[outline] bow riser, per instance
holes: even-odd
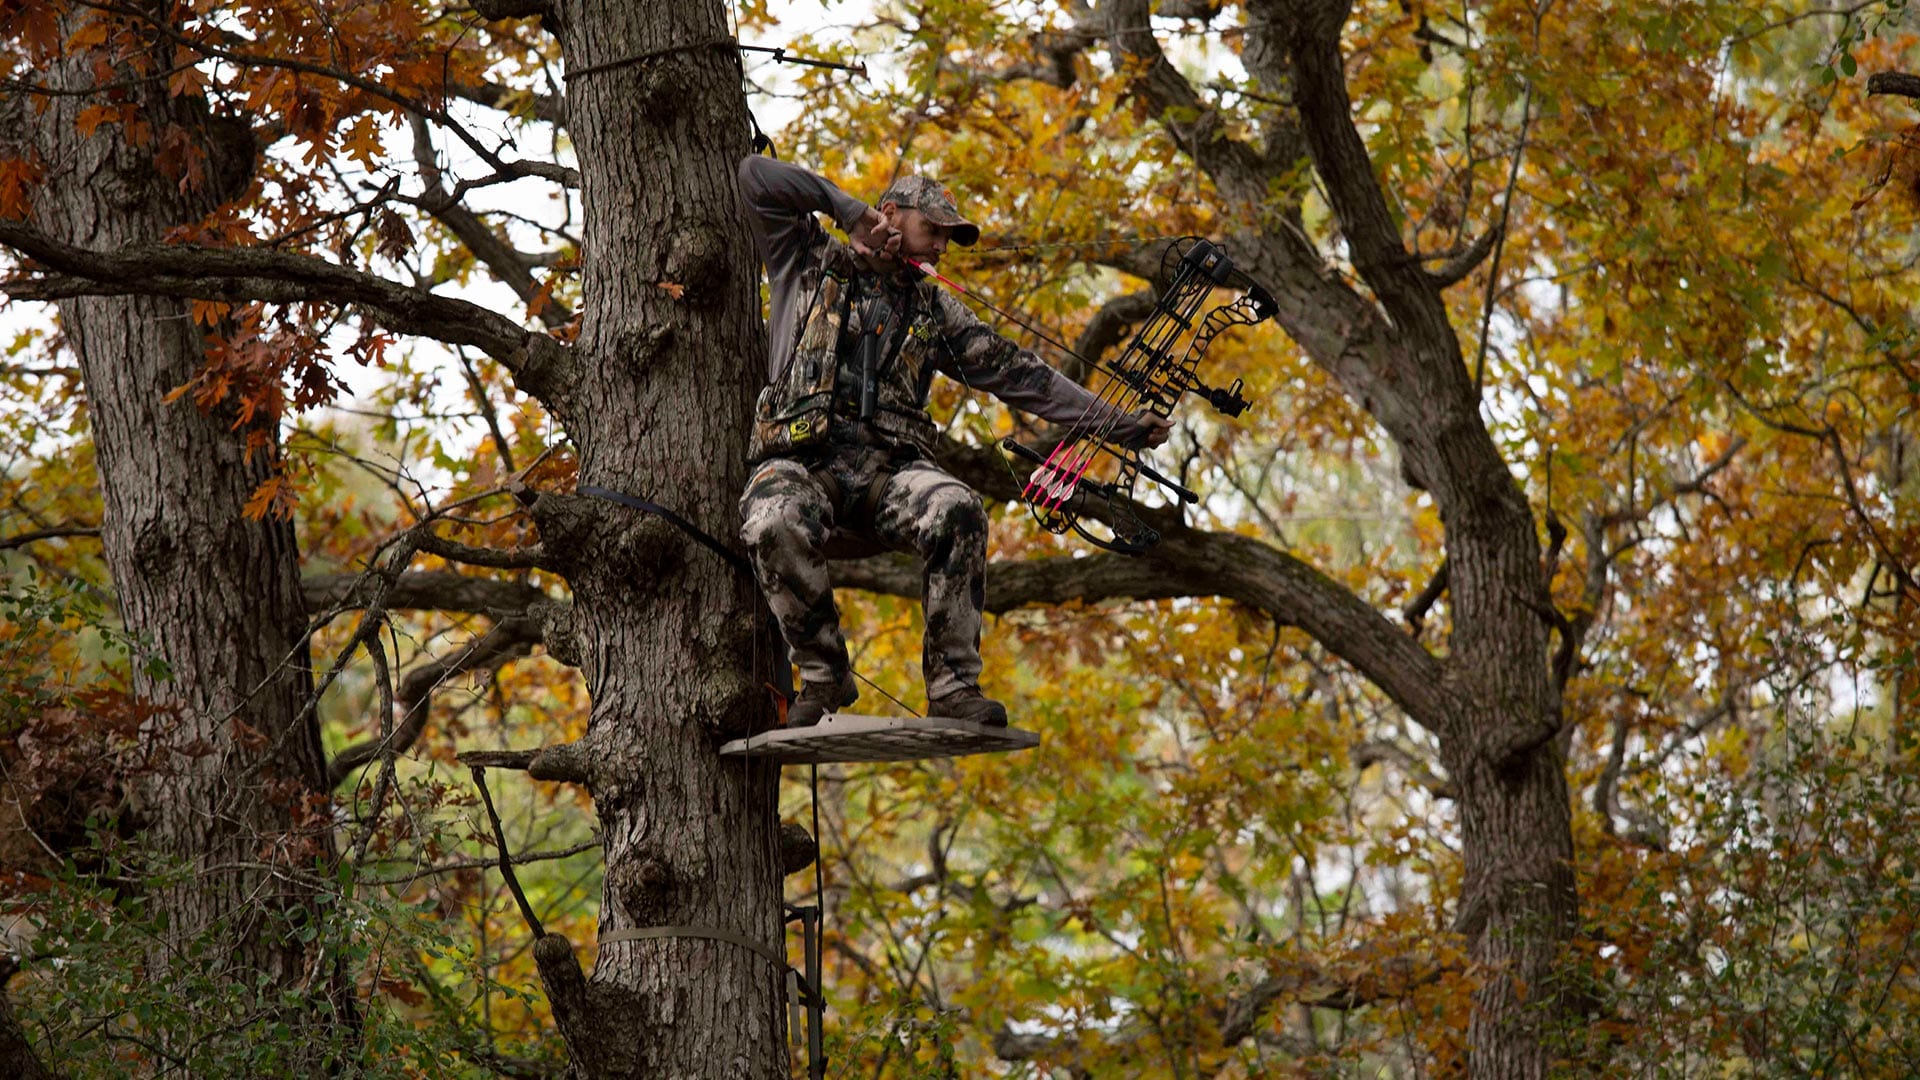
[[[1269,293],[1237,271],[1222,249],[1201,239],[1184,252],[1151,314],[1107,371],[1110,382],[1100,399],[1118,416],[1145,409],[1168,418],[1182,393],[1197,393],[1225,415],[1238,416],[1249,406],[1238,378],[1227,388],[1210,387],[1195,374],[1200,358],[1219,334],[1233,326],[1251,325],[1271,316],[1277,307]],[[1137,554],[1157,542],[1159,534],[1139,519],[1132,494],[1137,479],[1143,475],[1174,492],[1181,502],[1197,502],[1198,496],[1143,463],[1138,451],[1114,446],[1109,440],[1113,424],[1091,433],[1078,433],[1059,443],[1046,458],[1021,446],[1017,452],[1036,464],[1023,494],[1040,526],[1054,533],[1075,532],[1102,549]],[[1196,325],[1196,316],[1214,289],[1231,283],[1246,289],[1245,295],[1214,309]],[[1112,534],[1102,536],[1082,526],[1081,515],[1094,507]],[[1103,453],[1116,460],[1096,468]]]

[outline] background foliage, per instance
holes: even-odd
[[[1915,1003],[1916,564],[1920,563],[1920,363],[1910,327],[1920,178],[1911,106],[1864,93],[1867,72],[1913,66],[1905,5],[1360,3],[1346,40],[1355,111],[1409,242],[1441,256],[1506,223],[1494,256],[1449,294],[1495,433],[1552,541],[1555,601],[1584,631],[1566,708],[1584,929],[1569,960],[1588,991],[1581,1025],[1558,1034],[1569,1073],[1911,1076],[1920,1052]],[[834,1075],[1417,1076],[1458,1070],[1473,972],[1452,933],[1459,874],[1449,786],[1426,736],[1303,635],[1221,601],[1185,600],[1014,611],[989,623],[987,685],[1044,744],[1019,756],[820,771]],[[1034,31],[1070,25],[1071,9],[931,0],[828,6],[824,28],[752,0],[738,7],[742,37],[872,66],[872,77],[748,64],[756,109],[790,112],[778,150],[869,196],[904,168],[939,174],[988,234],[947,263],[956,278],[1071,339],[1101,302],[1141,287],[1128,262],[1146,238],[1225,230],[1216,199],[1099,47],[1082,54],[1068,89],[1016,75]],[[85,533],[6,543],[0,693],[10,823],[6,922],[26,971],[10,987],[30,1034],[78,1077],[152,1068],[156,1031],[199,1055],[171,1065],[198,1077],[271,1073],[274,1036],[247,995],[142,982],[140,881],[169,873],[139,852],[118,786],[146,762],[124,673],[144,657],[115,627],[110,584]],[[285,119],[263,178],[190,237],[294,244],[473,294],[570,334],[573,198],[518,182],[487,203],[486,228],[541,256],[521,280],[495,281],[446,222],[379,193],[454,182],[476,147],[422,144],[395,99],[442,102],[447,79],[511,86],[496,110],[458,105],[481,146],[504,137],[568,161],[565,133],[539,118],[558,55],[545,37],[437,5],[331,3],[278,10],[192,5],[259,55],[318,56],[317,11],[372,83],[358,88],[256,64],[199,62],[171,74],[173,92]],[[456,749],[558,743],[580,735],[587,709],[576,673],[537,655],[450,681],[382,799],[375,764],[333,808],[355,855],[332,885],[327,954],[354,970],[367,1018],[363,1067],[398,1076],[536,1072],[555,1055],[521,920],[486,861],[495,854]],[[572,458],[550,423],[491,364],[260,306],[201,314],[222,345],[183,397],[265,410],[289,431],[286,463],[255,509],[293,516],[314,574],[363,569],[393,531],[460,503],[463,540],[504,546],[533,538],[504,484],[566,485]],[[1237,424],[1189,414],[1164,456],[1208,493],[1200,520],[1286,546],[1382,609],[1408,608],[1443,559],[1431,503],[1402,481],[1383,434],[1278,333],[1253,333],[1211,353],[1256,404]],[[0,380],[0,537],[85,528],[99,521],[83,394],[45,312],[22,311]],[[584,795],[499,776],[513,851],[555,854],[519,871],[548,927],[590,941],[600,874]],[[1242,78],[1238,8],[1153,25],[1231,124],[1254,126],[1286,93]],[[918,609],[890,597],[845,601],[859,671],[918,707]],[[487,618],[407,613],[386,638],[398,670],[430,662],[486,633]],[[380,730],[373,671],[356,661],[321,704],[331,749]],[[948,385],[935,414],[975,441],[1012,430],[1012,418]],[[995,557],[1011,560],[1062,546],[1010,511],[994,516]],[[1305,170],[1308,233],[1337,256],[1341,238]],[[0,161],[0,213],[14,213],[27,163]],[[786,816],[805,821],[813,792],[789,778]],[[38,34],[32,7],[4,9],[10,34]],[[333,657],[349,631],[326,626],[315,655]],[[139,125],[109,100],[91,123]],[[789,879],[789,899],[813,901],[810,873]],[[562,592],[537,571],[492,574]],[[1444,599],[1416,633],[1445,628]]]

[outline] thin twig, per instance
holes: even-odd
[[[1504,193],[1501,216],[1497,229],[1485,288],[1479,340],[1474,371],[1474,382],[1476,394],[1484,387],[1484,369],[1489,343],[1490,324],[1505,241],[1509,232],[1512,203],[1530,130],[1533,87],[1529,81],[1523,105],[1523,121],[1511,164],[1508,184]]]

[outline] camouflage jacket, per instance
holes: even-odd
[[[754,156],[740,164],[741,193],[756,242],[768,266],[773,303],[769,382],[757,401],[750,460],[802,454],[855,430],[884,444],[910,445],[930,453],[938,431],[925,408],[934,372],[943,372],[1016,408],[1054,422],[1076,426],[1101,423],[1109,411],[1094,394],[987,327],[950,294],[929,280],[907,283],[869,271],[847,245],[826,235],[813,213],[828,212],[846,228],[856,223],[867,208],[822,179],[794,166]],[[1122,417],[1113,432],[1122,442],[1133,433],[1135,421]]]

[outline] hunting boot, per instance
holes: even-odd
[[[837,681],[823,683],[803,682],[802,688],[787,710],[787,728],[813,727],[827,714],[853,703],[858,698],[858,691],[852,672],[843,672]]]
[[[963,686],[929,701],[929,716],[953,718],[991,727],[1006,727],[1008,723],[1007,711],[1001,703],[986,697],[977,686]]]

